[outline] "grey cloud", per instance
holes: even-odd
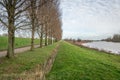
[[[69,33],[70,34],[70,32],[72,36],[71,37],[91,38],[93,37],[97,39],[104,38],[107,36],[113,35],[115,33],[119,33],[120,31],[120,22],[119,24],[120,18],[120,0],[68,0],[62,0],[62,4],[61,6],[63,10],[63,38],[67,37]],[[106,36],[102,36],[105,34],[106,34]],[[97,35],[93,35],[97,33]],[[77,32],[77,36],[76,34]],[[70,35],[68,36],[70,37]]]

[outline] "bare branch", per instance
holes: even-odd
[[[3,5],[1,6],[6,7],[6,5],[1,1],[0,0],[0,5]]]
[[[0,22],[5,26],[8,28],[8,26],[0,17]]]
[[[21,29],[21,28],[26,26],[30,26],[32,24],[26,24],[19,26],[14,29],[16,30],[17,29]]]

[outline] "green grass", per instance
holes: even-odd
[[[86,48],[80,47],[70,44],[66,42],[62,42],[58,51],[58,54],[55,61],[51,71],[50,72],[46,77],[47,77],[47,80],[120,80],[120,56],[108,54],[94,50]]]
[[[41,48],[37,48],[33,51],[27,51],[16,55],[16,57],[11,59],[8,59],[4,57],[5,58],[0,58],[0,76],[4,75],[4,74],[8,75],[13,74],[18,74],[18,75],[23,72],[28,71],[36,67],[36,65],[41,64],[43,64],[51,54],[51,53],[58,43],[55,43],[55,44],[47,46],[48,47]]]
[[[31,43],[31,39],[29,38],[15,38],[15,48],[24,47],[25,46],[29,46]],[[7,42],[7,37],[0,37],[0,50],[4,50],[7,49],[8,41]],[[35,39],[35,44],[39,44],[39,39]]]

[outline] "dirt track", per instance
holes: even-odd
[[[15,49],[15,53],[19,53],[24,52],[30,50],[30,46],[26,46],[28,47],[24,47]],[[0,51],[0,57],[2,57],[6,56],[7,52],[6,50],[4,51]],[[37,48],[40,46],[38,45],[33,46],[36,48]]]

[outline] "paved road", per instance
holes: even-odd
[[[24,52],[30,50],[30,46],[28,46],[26,47],[18,48],[14,50],[16,52],[14,53],[19,53]],[[0,57],[3,57],[7,55],[7,51],[6,50],[4,51],[0,51]],[[33,47],[37,48],[40,46],[38,45],[36,45]]]

